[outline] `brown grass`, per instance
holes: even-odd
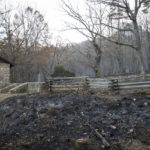
[[[22,94],[9,94],[11,93],[4,94],[0,93],[0,102],[1,102],[8,98],[21,95]]]

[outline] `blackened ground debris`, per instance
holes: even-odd
[[[128,97],[115,101],[108,101],[93,95],[87,94],[67,93],[65,94],[59,94],[40,96],[27,95],[25,96],[18,96],[6,99],[6,100],[0,103],[0,150],[79,150],[127,150],[150,150],[150,97],[136,95]],[[94,133],[98,133],[103,138],[100,138]]]

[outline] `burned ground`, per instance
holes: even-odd
[[[78,149],[87,150],[99,150],[103,149],[110,150],[150,150],[150,97],[137,95],[135,96],[125,97],[116,101],[110,101],[93,95],[87,94],[65,93],[67,94],[59,94],[40,96],[27,95],[25,96],[18,96],[6,99],[6,100],[0,103],[0,150],[74,150]],[[97,132],[111,145],[107,147],[100,137],[96,133]]]

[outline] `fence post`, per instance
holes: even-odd
[[[89,86],[88,85],[88,81],[86,76],[84,79],[84,85],[83,86],[84,90],[88,90]]]
[[[111,90],[113,94],[119,94],[120,92],[119,88],[118,79],[112,79],[111,82]]]
[[[49,83],[49,91],[52,92],[52,86],[53,82],[50,78]]]

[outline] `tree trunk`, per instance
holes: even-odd
[[[96,39],[96,37],[93,41],[93,43],[94,49],[96,54],[95,61],[94,69],[95,77],[100,77],[100,72],[99,68],[101,61],[101,57],[102,53],[101,48],[101,42],[99,47],[98,43],[97,45]]]
[[[148,45],[148,51],[150,54],[150,37],[149,26],[147,18],[146,19],[146,33]],[[148,61],[149,70],[150,72],[150,55],[149,57],[149,63]]]
[[[135,40],[136,44],[135,42],[137,49],[136,47],[138,58],[140,64],[139,68],[140,66],[140,72],[141,74],[145,74],[144,59],[143,61],[142,53],[141,40],[140,36],[139,29],[137,22],[137,21],[134,20],[133,22],[134,28],[135,39],[136,41]]]
[[[99,68],[101,60],[101,54],[99,55],[97,55],[95,59],[95,64],[94,69],[95,77],[100,77],[100,72]]]
[[[137,51],[137,57],[140,64],[139,66],[140,72],[141,74],[145,74],[145,70],[143,58],[141,52],[142,51]]]

